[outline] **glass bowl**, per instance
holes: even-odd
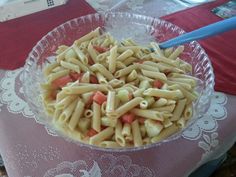
[[[161,42],[185,33],[182,29],[166,21],[141,15],[117,12],[108,12],[104,14],[92,14],[73,19],[55,28],[41,39],[32,50],[29,55],[24,66],[23,81],[23,87],[25,96],[28,103],[33,112],[34,112],[36,121],[44,125],[51,132],[63,137],[69,141],[73,141],[79,145],[102,150],[110,150],[103,148],[94,146],[81,143],[82,142],[75,141],[54,128],[51,124],[51,119],[44,111],[44,109],[39,97],[40,93],[40,83],[44,82],[44,78],[42,72],[43,67],[52,59],[54,58],[57,47],[63,44],[66,45],[71,45],[77,39],[99,26],[103,28],[105,31],[109,32],[117,39],[128,38],[132,38],[139,43],[144,44],[153,41]],[[207,55],[202,47],[196,42],[185,44],[185,51],[182,53],[181,58],[189,63],[193,66],[193,70],[192,75],[199,79],[197,90],[199,94],[199,99],[194,104],[194,114],[192,118],[188,123],[185,129],[193,123],[209,109],[210,99],[214,89],[214,77],[212,65]],[[183,130],[160,142],[140,147],[121,149],[109,149],[112,151],[122,151],[137,150],[156,146],[166,142],[174,140],[182,135]]]

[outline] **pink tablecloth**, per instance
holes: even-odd
[[[200,119],[180,136],[180,138],[168,143],[165,143],[155,147],[140,151],[128,152],[115,152],[95,150],[68,142],[51,132],[38,121],[35,121],[34,116],[24,99],[22,92],[22,86],[20,82],[22,69],[11,71],[0,71],[0,153],[2,156],[7,170],[10,177],[20,177],[24,176],[31,177],[52,177],[67,174],[67,177],[75,176],[92,177],[107,177],[114,176],[130,177],[134,176],[145,177],[182,177],[186,176],[203,163],[222,154],[232,145],[235,140],[235,113],[236,97],[217,92],[213,95],[211,107],[207,114]]]

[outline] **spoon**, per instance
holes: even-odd
[[[195,30],[184,34],[159,44],[159,47],[162,49],[173,47],[179,45],[196,40],[202,39],[228,31],[235,29],[236,29],[236,17],[231,17],[231,18],[220,21]]]

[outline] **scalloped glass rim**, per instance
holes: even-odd
[[[58,45],[64,44],[60,38],[67,39],[65,36],[66,30],[75,30],[76,27],[76,32],[84,28],[78,26],[81,26],[74,22],[82,23],[90,28],[92,29],[86,31],[89,32],[101,23],[105,23],[104,29],[117,37],[127,37],[127,35],[135,35],[133,37],[139,37],[143,32],[145,33],[144,37],[152,36],[152,38],[147,38],[149,40],[158,39],[158,41],[162,41],[184,33],[184,30],[169,22],[155,18],[142,15],[119,12],[108,12],[104,14],[91,14],[70,20],[55,28],[47,34],[34,46],[27,59],[24,68],[22,83],[26,100],[35,115],[35,119],[53,132],[71,142],[96,150],[119,152],[125,151],[126,152],[146,149],[158,146],[163,143],[175,140],[181,136],[182,132],[190,126],[202,115],[206,112],[209,107],[210,102],[210,98],[214,90],[214,77],[212,65],[206,53],[198,43],[194,41],[188,44],[185,44],[185,49],[187,49],[186,55],[193,67],[194,73],[195,76],[202,80],[199,99],[195,104],[194,111],[194,115],[188,123],[188,124],[184,129],[173,135],[159,142],[139,147],[123,148],[116,149],[108,148],[104,148],[83,143],[75,140],[56,130],[51,124],[48,116],[46,116],[41,113],[42,109],[40,106],[37,89],[39,89],[39,82],[34,82],[42,80],[40,73],[42,70],[42,63],[46,61],[39,60],[44,57],[44,59],[50,55],[44,56],[40,54],[46,50],[51,49],[48,53],[55,51]],[[140,38],[142,43],[146,38]],[[64,34],[60,37],[60,33]],[[57,40],[62,43],[59,44]],[[34,91],[36,94],[32,95]],[[132,24],[129,26],[126,24]],[[55,35],[59,35],[54,38]],[[76,39],[75,37],[72,41]]]

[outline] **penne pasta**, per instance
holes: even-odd
[[[117,57],[117,61],[123,61],[132,56],[134,53],[132,50],[129,49],[127,50]]]
[[[61,66],[62,66],[67,69],[78,72],[79,73],[80,73],[80,69],[78,65],[77,67],[77,65],[62,61],[60,62]]]
[[[76,45],[82,44],[81,43],[92,39],[93,38],[94,38],[100,35],[100,31],[99,33],[100,29],[99,27],[89,33],[80,38],[74,42]]]
[[[110,72],[113,73],[116,71],[116,67],[117,53],[117,46],[113,46],[115,47],[112,47],[110,51],[110,56],[109,54],[108,59],[109,67],[108,67]]]
[[[118,120],[115,128],[115,139],[118,144],[123,147],[127,144],[126,143],[123,135],[122,134],[122,122],[121,124],[120,120]]]
[[[175,121],[180,119],[180,117],[182,114],[182,113],[184,110],[186,103],[187,99],[183,99],[178,101],[177,102],[176,106],[173,112],[173,117],[172,115],[171,121]]]
[[[108,148],[120,148],[121,147],[117,142],[113,141],[102,141],[100,144],[101,147]]]
[[[136,70],[133,70],[127,77],[127,79],[126,77],[127,82],[131,82],[137,79],[137,74]]]
[[[144,95],[158,97],[169,99],[177,100],[182,98],[184,97],[183,93],[179,90],[169,91],[171,90],[166,90],[156,89],[150,88],[146,90],[143,93]]]
[[[106,113],[113,112],[115,111],[115,107],[116,97],[116,92],[114,91],[108,91],[107,102],[106,109]]]
[[[59,121],[62,122],[67,122],[72,114],[74,110],[77,103],[77,99],[72,102],[64,109],[59,117]]]
[[[140,102],[144,99],[140,97],[135,97],[137,98],[134,98],[128,102],[127,102],[115,110],[115,113],[117,114],[115,114],[117,118],[129,111],[133,109],[135,107],[140,104]]]
[[[126,66],[131,64],[135,62],[136,60],[137,62],[137,58],[133,57],[130,57],[126,58],[123,62],[123,64],[127,65]]]
[[[169,59],[176,59],[184,50],[184,46],[181,46],[177,47],[174,51],[169,57]]]
[[[78,45],[73,44],[72,47],[74,50],[77,56],[82,63],[87,65],[88,63],[88,59],[86,55],[76,46]]]
[[[148,119],[159,120],[157,121],[162,121],[164,120],[163,115],[161,112],[150,110],[144,110],[136,108],[131,111],[131,112],[138,116],[143,117]]]
[[[126,75],[130,73],[132,73],[130,72],[134,70],[138,68],[137,67],[136,65],[131,65],[123,69],[116,71],[114,75],[116,79],[117,78],[118,78]]]
[[[117,124],[117,120],[119,119],[114,119],[106,117],[102,117],[101,120],[101,124],[102,126],[113,127],[115,128]]]
[[[91,59],[92,59],[94,63],[97,63],[97,59],[96,61],[98,55],[97,52],[93,47],[91,43],[91,41],[88,46],[88,49],[87,50],[90,57],[91,55]]]
[[[99,83],[102,84],[107,84],[108,82],[104,76],[99,72],[96,72],[96,75]]]
[[[135,147],[141,146],[143,144],[140,130],[138,121],[136,120],[134,121],[133,121],[131,125],[133,136],[133,141],[135,142],[133,142]]]
[[[92,128],[98,132],[102,131],[101,130],[101,109],[100,105],[95,102],[94,101],[92,106],[93,108],[92,126]]]
[[[69,70],[62,70],[64,71],[55,72],[57,73],[53,73],[49,75],[48,76],[48,82],[50,83],[55,80],[61,77],[65,76],[69,74]]]
[[[94,64],[94,65],[90,67],[92,71],[96,71],[100,72],[103,76],[109,80],[109,81],[113,79],[113,74],[112,76],[111,72],[109,72],[103,65],[96,63],[98,64]]]
[[[150,44],[152,47],[155,53],[159,56],[163,56],[163,52],[162,51],[157,43],[151,42]]]
[[[97,90],[101,91],[108,92],[109,89],[110,91],[110,89],[109,85],[101,84],[100,85],[96,84],[90,84],[88,85],[75,86],[71,87],[64,87],[63,90],[66,94],[81,94]]]
[[[114,128],[110,127],[107,127],[107,128],[103,130],[97,134],[93,136],[89,139],[89,144],[96,145],[100,144],[100,143],[109,138],[113,135],[114,131]]]
[[[82,102],[83,101],[79,99],[78,101],[76,100],[77,101],[75,109],[70,119],[68,126],[71,130],[74,130],[78,124],[79,121],[84,111],[85,104]]]
[[[164,81],[168,80],[167,79],[166,75],[164,73],[156,72],[145,70],[141,70],[142,74],[147,77],[154,79],[158,79]]]
[[[179,131],[178,125],[177,127],[175,124],[172,124],[172,125],[168,127],[163,130],[162,130],[160,134],[152,138],[151,137],[151,142],[154,143],[155,143],[167,138],[172,135],[178,131]]]

